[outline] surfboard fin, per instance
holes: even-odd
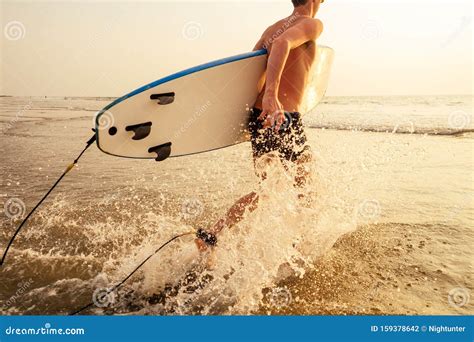
[[[158,102],[156,102],[160,105],[167,105],[173,103],[175,98],[175,94],[174,92],[170,92],[168,93],[156,94],[152,94],[150,97],[151,100],[158,100]]]
[[[169,157],[171,153],[171,146],[172,144],[173,143],[169,142],[164,144],[153,147],[150,147],[148,150],[149,153],[156,153],[157,155],[158,156],[154,159],[157,161],[163,161]]]
[[[152,122],[147,122],[139,124],[133,125],[132,125],[125,127],[126,131],[133,131],[135,135],[131,138],[134,140],[141,140],[145,138],[150,134],[151,130]]]

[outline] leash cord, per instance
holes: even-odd
[[[96,134],[87,141],[86,146],[79,155],[74,161],[74,162],[67,166],[66,170],[63,173],[59,178],[49,190],[37,204],[29,213],[26,217],[21,223],[11,238],[6,248],[0,261],[0,267],[3,266],[5,260],[8,252],[15,239],[23,227],[30,217],[36,210],[44,201],[61,181],[69,171],[71,171],[85,152],[96,140]]]
[[[104,297],[117,290],[121,286],[130,278],[148,261],[155,255],[161,251],[161,250],[172,242],[182,237],[190,235],[195,235],[196,233],[194,230],[193,232],[189,232],[177,235],[168,240],[157,249],[145,259],[126,277],[119,283],[111,288],[107,290],[107,292],[101,297]],[[76,315],[89,308],[94,306],[94,302],[92,302],[78,310],[71,313],[68,315]]]
[[[36,205],[22,221],[9,241],[0,261],[0,267],[3,266],[5,260],[9,250],[21,230],[28,220],[42,203],[43,203],[50,194],[62,180],[74,167],[82,156],[87,150],[96,140],[96,135],[94,134],[87,142],[85,147],[78,156],[65,170],[62,174],[48,191]],[[144,260],[126,277],[119,283],[107,291],[106,296],[116,290],[126,282],[131,277],[148,261],[155,255],[172,242],[182,237],[189,235],[195,235],[196,231],[192,231],[174,236],[163,244]],[[75,315],[85,310],[94,305],[94,301],[80,309],[70,314],[71,315]],[[199,238],[203,237],[198,236]]]

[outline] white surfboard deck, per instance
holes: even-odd
[[[230,57],[182,71],[144,86],[114,101],[99,112],[96,117],[96,127],[97,144],[100,150],[108,154],[123,157],[164,160],[168,157],[183,156],[210,151],[234,145],[248,140],[248,124],[249,110],[253,105],[258,95],[258,82],[266,69],[267,55],[265,49],[246,54]],[[302,114],[314,109],[326,93],[334,52],[330,47],[318,46],[317,57],[312,70],[303,105]]]

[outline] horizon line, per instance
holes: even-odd
[[[411,96],[422,97],[445,96],[469,96],[474,97],[474,92],[469,94],[411,94],[383,95],[379,94],[373,95],[334,95],[326,96],[323,98],[344,97],[407,97]],[[15,97],[38,98],[79,98],[102,99],[114,99],[122,97],[124,95],[114,96],[91,96],[69,95],[16,95],[0,94],[0,97]]]

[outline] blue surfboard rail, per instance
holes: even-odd
[[[159,85],[182,77],[201,71],[214,67],[258,56],[267,54],[267,50],[264,49],[260,50],[254,51],[225,58],[210,62],[187,69],[173,74],[150,83],[135,90],[115,100],[101,110],[96,117],[96,131],[98,127],[98,119],[104,112],[123,101],[143,92]]]

